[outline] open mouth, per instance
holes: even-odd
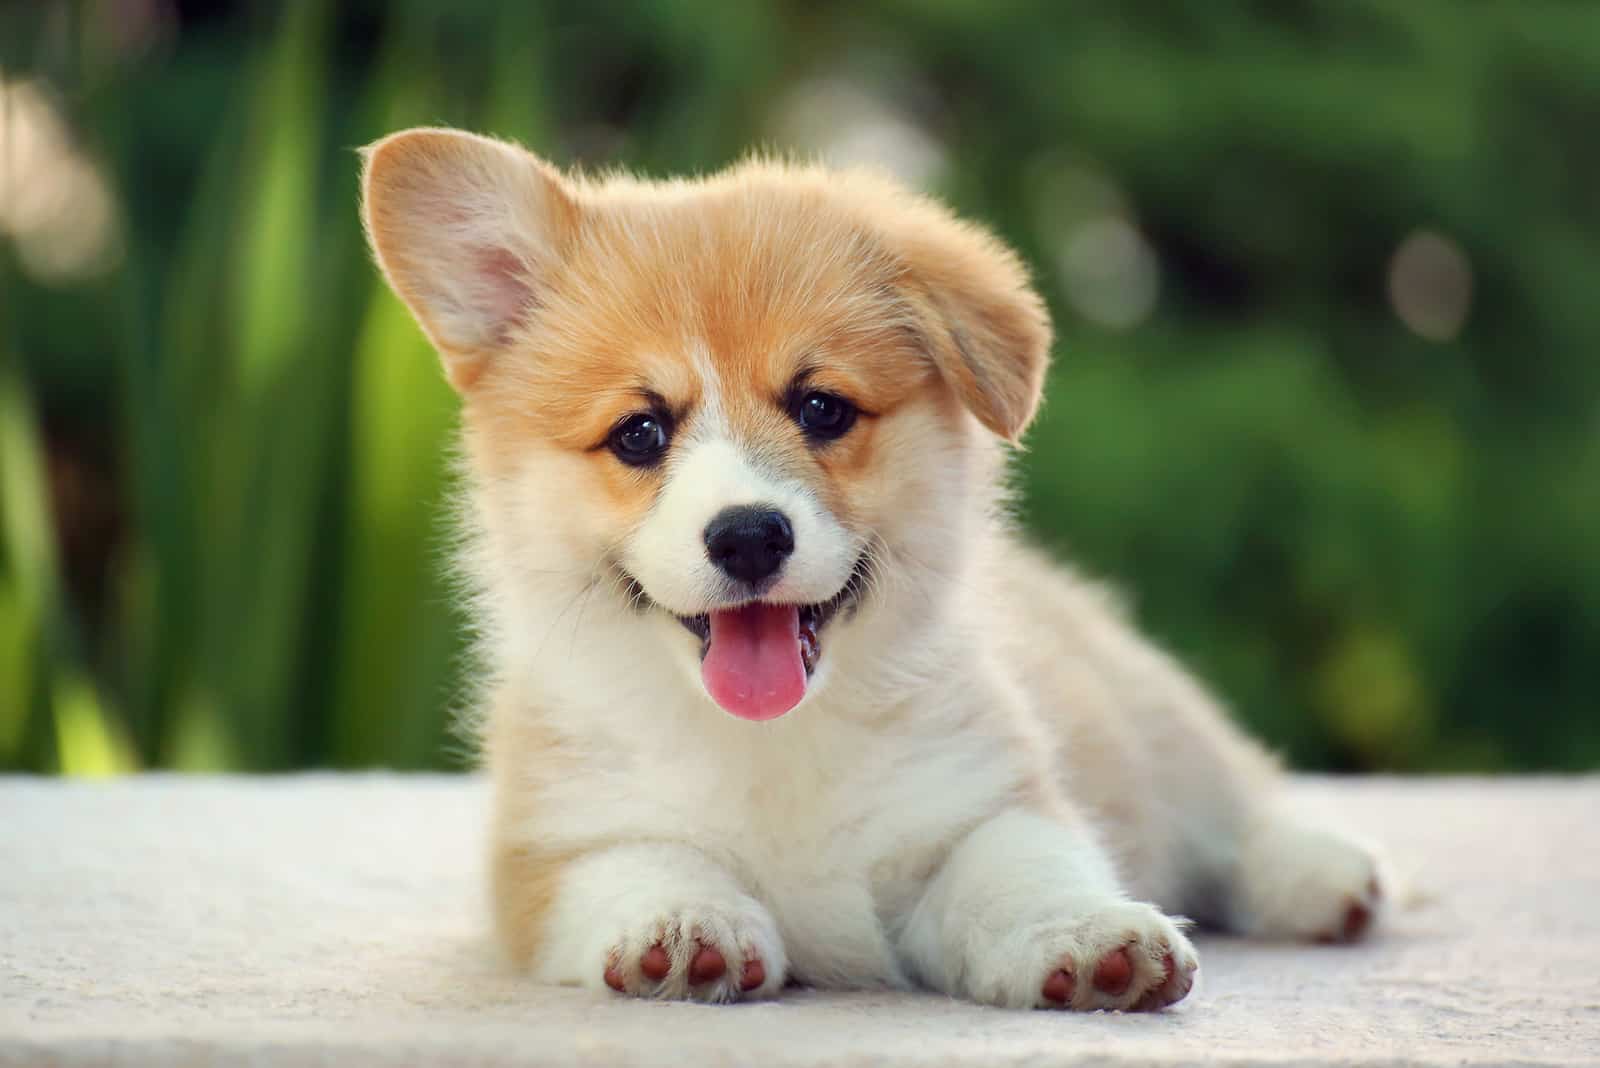
[[[758,600],[693,616],[674,616],[701,641],[701,676],[708,693],[721,708],[739,718],[758,721],[778,718],[800,702],[821,658],[824,627],[842,612],[854,608],[866,585],[866,560],[860,558],[841,590],[826,601],[803,605],[774,603]]]

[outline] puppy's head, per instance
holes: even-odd
[[[552,587],[598,588],[641,627],[628,641],[667,641],[719,706],[748,720],[780,716],[822,683],[831,647],[870,605],[950,577],[990,503],[996,441],[1015,441],[1033,417],[1046,367],[1050,324],[1017,259],[999,243],[927,201],[874,176],[756,162],[692,183],[570,179],[520,148],[457,131],[411,130],[380,141],[366,152],[364,218],[380,267],[441,354],[448,379],[464,397],[467,451],[492,558],[492,596],[549,603]]]

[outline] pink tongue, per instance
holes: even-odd
[[[774,719],[794,707],[805,694],[806,680],[799,639],[798,606],[788,605],[749,604],[740,608],[711,612],[709,647],[702,663],[702,678],[708,692],[719,705],[733,715],[750,720]]]

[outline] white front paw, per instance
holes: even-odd
[[[583,855],[561,873],[560,890],[540,931],[541,941],[533,962],[533,976],[540,981],[650,997],[690,999],[714,1002],[773,996],[784,983],[788,962],[773,916],[726,871],[695,850],[672,843],[638,843]]]
[[[787,965],[783,946],[771,917],[760,904],[746,897],[742,902],[708,903],[659,909],[611,933],[608,943],[592,964],[596,972],[611,989],[638,996],[719,1002],[774,996],[782,986]]]
[[[1147,1011],[1160,1010],[1185,998],[1194,987],[1199,957],[1176,923],[1149,904],[1115,901],[1085,909],[1081,904],[1063,907],[1058,918],[1021,927],[970,952],[966,980],[969,996],[986,1003],[1016,1008],[1030,1007],[1085,1010],[1108,1009]]]

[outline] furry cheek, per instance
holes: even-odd
[[[469,426],[468,453],[480,471],[493,463],[494,477],[479,480],[477,492],[478,507],[498,574],[523,576],[524,583],[544,587],[588,584],[604,573],[626,533],[636,527],[656,499],[659,477],[625,467],[604,451],[580,452],[525,438],[510,442],[473,433]],[[493,460],[479,460],[478,452],[490,454]]]
[[[928,550],[953,538],[950,532],[961,530],[961,516],[988,514],[988,500],[977,501],[985,467],[999,471],[1000,462],[980,438],[981,433],[951,392],[936,380],[930,380],[919,392],[818,455],[825,483],[824,499],[829,507],[873,531],[873,540],[888,552]]]

